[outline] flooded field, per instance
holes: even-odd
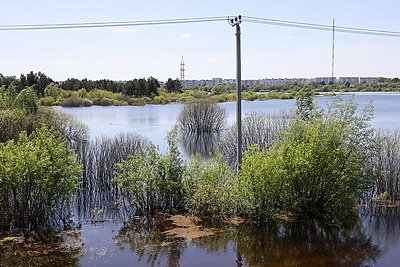
[[[113,184],[96,183],[103,180],[92,177],[112,175],[113,169],[94,168],[104,173],[96,173],[89,168],[84,180],[86,192],[79,195],[76,203],[72,227],[63,233],[56,242],[46,244],[25,243],[23,236],[0,239],[0,266],[195,266],[371,266],[396,266],[400,261],[400,208],[371,206],[355,208],[354,216],[342,215],[346,218],[341,225],[323,225],[308,221],[295,222],[287,220],[262,225],[243,223],[237,219],[223,222],[219,221],[203,221],[194,217],[160,215],[153,217],[130,217],[128,213],[115,209],[114,204],[119,195]],[[64,109],[89,125],[92,136],[115,135],[119,133],[132,131],[145,137],[162,148],[165,144],[164,137],[174,124],[181,105],[175,105],[135,107],[98,107],[71,109]],[[361,94],[357,95],[361,103],[365,104],[372,99],[376,104],[376,115],[372,125],[377,128],[400,129],[400,124],[396,114],[400,114],[398,102],[400,93],[387,95],[375,94]],[[281,101],[253,102],[243,106],[246,111],[259,110],[269,112],[291,109],[294,101]],[[201,149],[198,145],[201,140],[186,143],[197,145],[185,147],[187,151]],[[233,103],[223,103],[231,115],[234,109]],[[100,159],[108,156],[101,154],[89,154]],[[107,143],[110,147],[117,144]],[[205,143],[212,143],[208,138]]]

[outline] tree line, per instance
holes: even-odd
[[[42,72],[35,73],[32,71],[27,74],[21,74],[20,77],[12,76],[5,76],[0,73],[0,87],[4,86],[8,88],[11,86],[15,89],[16,93],[21,92],[24,88],[32,86],[39,97],[45,96],[45,91],[46,87],[53,83],[58,85],[62,89],[68,91],[77,91],[81,89],[84,89],[89,92],[96,89],[108,91],[114,93],[121,93],[133,97],[141,97],[145,96],[149,97],[157,95],[157,89],[160,88],[160,82],[154,77],[134,79],[126,81],[115,81],[108,79],[92,80],[85,78],[84,79],[70,78],[64,81],[57,82]],[[169,78],[163,87],[169,92],[175,92],[179,93],[182,92],[182,86],[179,79],[175,79]]]

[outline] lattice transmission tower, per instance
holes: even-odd
[[[180,68],[180,79],[181,83],[183,83],[185,79],[185,68],[184,59],[182,55],[181,59]]]

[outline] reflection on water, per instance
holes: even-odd
[[[289,222],[271,223],[263,227],[246,224],[238,225],[226,222],[200,222],[201,227],[212,228],[214,234],[195,238],[187,239],[168,234],[167,230],[176,227],[175,223],[167,214],[153,217],[135,217],[125,222],[116,219],[98,223],[83,221],[82,230],[75,238],[85,244],[78,250],[50,250],[46,248],[4,247],[0,247],[0,266],[27,266],[31,265],[46,266],[148,266],[152,265],[167,266],[297,266],[323,266],[327,265],[364,266],[396,266],[400,260],[400,207],[359,207],[359,215],[353,220],[347,222],[346,227],[340,229],[335,226],[324,226],[310,222],[293,223]]]
[[[13,240],[10,238],[0,239],[0,266],[58,266],[63,267],[74,266],[78,266],[83,252],[82,249],[82,244],[79,231],[68,231],[63,233],[58,242],[53,241],[48,243],[36,243],[31,240],[29,244],[24,242],[22,236],[16,236]]]
[[[220,136],[218,133],[198,133],[180,132],[179,136],[181,147],[184,149],[183,153],[190,157],[195,155],[200,154],[202,158],[207,158],[211,155],[209,154],[214,152],[218,144]]]
[[[203,223],[203,227],[211,227],[216,229],[216,234],[193,239],[187,242],[181,238],[175,238],[162,232],[173,226],[168,218],[161,217],[155,218],[144,218],[133,220],[120,229],[114,238],[122,251],[128,249],[137,255],[139,261],[143,261],[150,265],[162,263],[167,263],[171,266],[184,265],[200,265],[205,262],[210,266],[219,266],[221,263],[226,266],[236,265],[240,266],[267,265],[281,266],[286,265],[299,265],[316,266],[332,264],[358,266],[371,264],[376,261],[380,254],[379,246],[375,245],[363,228],[359,218],[350,223],[351,228],[340,230],[336,227],[323,227],[315,223],[296,223],[284,222],[277,224],[272,224],[262,227],[254,225],[237,225],[226,223],[215,224]],[[194,260],[199,253],[206,257]]]

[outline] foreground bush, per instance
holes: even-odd
[[[356,114],[357,105],[351,101],[335,100],[326,113],[313,111],[308,119],[303,119],[299,116],[272,147],[261,152],[254,152],[246,154],[239,177],[240,212],[258,218],[265,218],[277,212],[290,212],[315,218],[326,218],[350,209],[366,189],[371,179],[366,174],[367,153],[370,149],[372,132],[367,122],[371,117],[372,111],[369,105],[360,115]]]
[[[124,196],[129,202],[134,209],[136,214],[153,214],[157,212],[162,212],[175,213],[183,210],[183,196],[182,181],[183,163],[177,146],[176,131],[172,131],[168,136],[169,152],[165,154],[160,153],[155,145],[149,145],[143,148],[139,153],[134,156],[130,156],[128,160],[122,161],[122,163],[116,165],[118,170],[115,179]]]
[[[222,160],[221,156],[215,155],[207,161],[203,161],[199,155],[190,161],[185,171],[184,176],[185,200],[185,205],[186,209],[190,214],[200,216],[223,215],[231,215],[234,211],[234,176],[233,172],[229,167],[227,163]]]
[[[29,229],[41,232],[53,229],[61,224],[66,215],[66,208],[71,198],[71,192],[77,187],[80,168],[70,150],[66,148],[66,143],[58,137],[56,133],[43,126],[28,136],[26,132],[21,133],[17,141],[12,140],[0,145],[0,231],[6,231],[16,228]]]

